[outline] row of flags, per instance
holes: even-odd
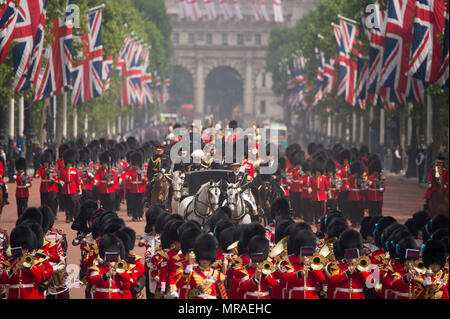
[[[239,5],[239,0],[178,0],[179,4],[179,20],[188,19],[196,22],[204,17],[209,20],[216,20],[219,15],[221,13],[223,20],[228,21],[234,18],[239,21],[245,19]],[[265,0],[251,0],[251,6],[255,20],[258,21],[262,21],[271,22],[271,18],[269,16],[265,2]],[[273,12],[273,20],[277,23],[281,23],[284,21],[282,9],[282,0],[272,0]],[[215,3],[219,5],[220,11],[218,15],[216,10]],[[200,7],[199,2],[203,2],[204,14]],[[240,0],[243,1],[250,1],[250,0]]]
[[[337,96],[342,96],[349,105],[365,109],[367,103],[390,110],[397,104],[406,104],[408,100],[424,104],[424,82],[432,83],[448,91],[449,67],[449,2],[442,0],[388,0],[386,10],[382,11],[376,2],[376,7],[374,24],[370,29],[364,28],[366,21],[362,13],[360,23],[340,16],[340,24],[332,24],[339,56],[337,60],[325,58],[323,52],[316,49],[318,65],[316,90],[312,101],[304,102],[304,90],[312,91],[312,87],[305,88],[306,78],[297,76],[302,73],[304,64],[297,61],[305,61],[300,52],[292,59],[292,63],[285,70],[288,80],[286,84],[287,93],[283,104],[295,110],[303,109],[308,110],[315,106],[333,87],[337,83]],[[363,56],[364,49],[361,38],[365,33],[370,41],[369,56]]]
[[[4,0],[0,4],[0,64],[3,63],[13,41],[17,42],[12,51],[14,66],[14,89],[16,93],[31,88],[35,88],[35,101],[59,95],[65,92],[71,91],[71,100],[72,106],[76,106],[89,100],[101,96],[110,86],[114,58],[111,56],[104,60],[103,55],[102,22],[102,9],[94,9],[89,13],[88,22],[89,33],[74,37],[72,20],[67,12],[63,17],[54,18],[50,31],[54,39],[50,47],[43,49],[47,4],[49,0]],[[116,60],[117,64],[116,74],[124,76],[123,94],[120,102],[121,106],[139,106],[154,103],[165,104],[169,98],[170,79],[161,86],[159,74],[155,73],[158,83],[155,92],[152,87],[152,74],[148,71],[150,67],[150,50],[147,45],[137,42],[129,36],[124,42],[124,46]],[[75,60],[72,54],[73,40],[83,42],[83,50]],[[48,63],[42,68],[42,63],[44,55]],[[152,98],[155,93],[156,99]]]

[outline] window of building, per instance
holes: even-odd
[[[212,45],[213,43],[213,35],[211,34],[207,34],[206,37],[206,42],[208,45]]]
[[[255,34],[255,44],[257,45],[261,45],[261,35],[259,34]]]
[[[237,44],[240,45],[244,45],[244,35],[242,34],[238,34],[237,39]]]
[[[228,45],[228,36],[227,34],[223,34],[222,37],[222,44],[224,45]]]
[[[265,114],[266,112],[266,101],[264,100],[263,99],[260,103],[260,114]]]
[[[262,87],[265,88],[266,86],[266,75],[265,71],[262,75]]]
[[[188,38],[189,44],[195,44],[195,34],[193,33],[189,33],[189,40]]]

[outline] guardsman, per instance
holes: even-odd
[[[311,160],[306,160],[303,164],[304,175],[300,176],[300,184],[302,188],[301,199],[301,205],[302,217],[306,223],[312,223],[312,208],[311,195],[312,191],[311,184],[312,173],[313,169]]]
[[[188,167],[188,171],[190,172],[195,171],[199,171],[208,169],[208,165],[203,161],[204,152],[203,151],[199,149],[200,150],[194,150],[192,154],[192,165],[191,163]]]
[[[385,191],[385,181],[382,175],[381,164],[380,160],[374,160],[369,164],[368,173],[368,187],[367,200],[368,206],[369,216],[382,216],[383,195]]]
[[[31,182],[31,178],[26,174],[26,162],[24,158],[20,156],[15,162],[15,167],[17,172],[15,176],[16,184],[16,198],[18,213],[18,217],[20,218],[26,208],[28,207],[29,191],[28,189],[32,186]]]
[[[422,286],[424,290],[418,297],[418,299],[449,299],[448,287],[449,283],[448,262],[448,249],[442,241],[432,239],[427,242],[423,248],[423,253],[422,255],[424,267],[428,270],[425,276],[423,274],[423,279]],[[448,269],[444,269],[446,265]]]
[[[132,276],[120,266],[121,262],[125,257],[125,250],[122,243],[118,237],[112,234],[105,234],[101,239],[99,245],[99,258],[97,258],[97,265],[91,266],[88,273],[87,281],[95,287],[93,299],[122,299],[121,290],[130,289]]]
[[[428,188],[425,194],[426,203],[426,207],[428,207],[429,202],[432,195],[436,190],[436,183],[440,183],[446,192],[448,197],[449,193],[449,187],[448,189],[449,181],[448,168],[445,167],[445,163],[446,157],[441,153],[437,156],[436,163],[432,167],[430,171],[427,184]]]
[[[331,159],[329,159],[326,164],[325,171],[326,169],[326,175],[330,189],[327,195],[326,211],[335,211],[337,208],[338,203],[339,191],[341,181],[337,178],[336,173],[336,166],[335,162]]]
[[[8,194],[8,190],[7,185],[3,178],[4,178],[4,169],[3,162],[4,161],[0,160],[0,187],[2,188],[3,192],[3,198],[6,205],[10,204],[9,203]]]
[[[331,272],[326,273],[329,277],[328,288],[328,299],[365,299],[364,290],[366,280],[369,275],[367,269],[360,267],[360,260],[362,248],[362,242],[361,235],[355,230],[349,229],[342,233],[337,243],[339,244],[339,254],[335,248],[334,252],[337,260],[331,268]]]
[[[290,155],[290,161],[291,164],[288,173],[290,183],[289,184],[289,197],[292,207],[295,218],[302,218],[302,209],[301,205],[302,201],[301,197],[303,189],[301,183],[301,179],[304,173],[302,169],[302,162],[304,158],[304,154],[301,152],[297,152]]]
[[[36,174],[36,176],[40,177],[41,179],[40,189],[41,205],[45,205],[50,206],[56,217],[57,209],[57,198],[58,188],[56,168],[51,166],[52,160],[52,153],[46,149],[41,155],[40,162],[41,160],[41,166]]]
[[[78,171],[75,167],[76,158],[76,154],[74,150],[69,149],[64,152],[63,156],[64,162],[64,168],[60,172],[58,177],[58,181],[62,188],[61,190],[63,198],[65,213],[66,211],[66,223],[73,222],[78,215],[77,205],[78,195],[82,194],[82,189],[81,180],[79,176]]]
[[[348,180],[348,186],[349,194],[348,198],[347,207],[348,217],[353,227],[359,227],[359,226],[364,215],[364,207],[363,203],[364,199],[364,192],[367,188],[367,184],[362,175],[363,169],[362,165],[360,161],[356,161],[351,164],[351,174]]]
[[[345,149],[339,153],[339,159],[340,165],[337,165],[336,177],[341,180],[341,187],[339,191],[338,202],[339,209],[343,212],[348,219],[348,213],[346,205],[347,205],[349,193],[349,187],[348,182],[350,175],[350,166],[351,154],[349,150]]]
[[[125,178],[130,184],[128,191],[129,192],[128,197],[127,205],[130,205],[130,212],[132,216],[132,221],[142,220],[144,204],[144,198],[147,181],[143,174],[142,165],[143,159],[141,154],[137,151],[130,155],[131,164],[131,168],[127,170]]]
[[[164,146],[160,144],[156,144],[156,154],[153,155],[148,163],[147,174],[148,185],[147,190],[147,197],[149,203],[150,201],[151,187],[154,180],[154,176],[160,172],[169,173],[171,166],[170,158],[164,153]]]
[[[182,276],[191,278],[187,283],[189,286],[189,299],[227,299],[227,295],[223,283],[226,279],[225,275],[213,267],[212,265],[216,259],[218,243],[214,236],[207,234],[202,234],[197,237],[194,246],[194,252],[196,261],[198,265],[195,268],[193,264],[189,264],[184,270]]]
[[[325,161],[317,158],[313,164],[314,174],[310,181],[310,186],[312,190],[311,194],[311,198],[313,215],[313,223],[318,226],[320,218],[321,218],[325,215],[326,209],[327,194],[329,193],[329,187],[328,180],[325,175]]]
[[[58,150],[58,158],[56,161],[56,172],[59,177],[60,172],[64,169],[64,162],[63,155],[66,150],[70,147],[66,144],[61,144]],[[58,193],[58,202],[59,210],[61,211],[65,211],[61,184],[58,183],[59,192]]]
[[[95,199],[94,198],[92,187],[94,182],[95,172],[93,168],[90,164],[90,155],[88,150],[89,149],[85,148],[79,151],[79,159],[78,168],[82,183],[82,195],[83,201]]]
[[[10,246],[11,256],[2,262],[4,271],[0,273],[0,285],[8,285],[7,299],[44,299],[44,295],[40,292],[39,287],[42,281],[52,275],[52,268],[48,262],[48,257],[44,254],[34,252],[37,247],[37,239],[33,231],[27,225],[18,225],[12,230],[10,238]]]
[[[270,289],[278,284],[273,274],[275,267],[268,255],[269,253],[269,241],[264,236],[256,235],[251,238],[249,244],[249,249],[250,263],[246,266],[235,270],[244,274],[245,275],[241,278],[238,290],[238,295],[245,299],[270,299]]]
[[[296,233],[294,243],[294,254],[299,255],[298,262],[293,264],[293,271],[283,273],[284,278],[287,283],[287,299],[318,299],[318,293],[317,288],[319,284],[325,282],[325,275],[322,269],[324,268],[326,258],[319,258],[319,262],[315,264],[314,259],[319,254],[315,254],[316,238],[313,232],[309,230],[301,230]]]
[[[112,159],[111,158],[111,154],[107,151],[101,154],[99,158],[101,166],[96,172],[94,180],[94,184],[99,186],[98,193],[101,205],[106,211],[115,210],[115,200],[114,198],[116,189],[115,185],[117,182],[117,176],[111,166]]]

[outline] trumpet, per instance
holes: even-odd
[[[264,275],[268,275],[274,272],[275,271],[275,267],[273,263],[268,259],[267,259],[262,263],[257,266],[261,269],[261,271]]]
[[[311,263],[310,265],[313,270],[320,270],[324,268],[327,262],[326,258],[319,253],[317,253],[313,255],[311,259]]]
[[[127,269],[128,266],[125,260],[120,260],[116,263],[115,267],[115,271],[120,274],[120,273],[124,273]]]
[[[357,266],[356,268],[360,271],[369,271],[369,267],[370,269],[371,262],[370,258],[366,256],[363,256],[359,258],[358,257]]]
[[[418,259],[415,263],[413,267],[415,271],[422,275],[426,273],[427,272],[427,268],[426,268],[422,259]]]
[[[34,256],[32,254],[28,253],[26,254],[24,254],[21,258],[21,262],[25,268],[31,268],[34,264],[35,263]]]

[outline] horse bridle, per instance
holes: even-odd
[[[213,206],[211,206],[217,203],[215,203],[210,202],[211,195],[210,192],[211,187],[212,188],[217,188],[221,189],[219,187],[214,185],[212,186],[209,185],[207,189],[207,198],[208,202],[206,203],[198,199],[198,198],[200,194],[199,192],[194,196],[194,200],[191,202],[194,203],[194,207],[193,211],[196,216],[202,219],[202,223],[203,222],[207,219],[213,214],[214,210]],[[202,204],[208,208],[207,212],[209,212],[205,215],[203,215],[197,210],[196,205],[197,201],[198,202]],[[184,216],[187,218],[189,214],[188,214]]]
[[[239,201],[240,199],[243,210],[244,213],[241,215],[236,217],[232,217],[233,220],[237,221],[242,219],[249,213],[247,212],[246,211],[246,207],[245,200],[241,197],[243,196],[239,196]],[[240,187],[229,187],[232,189],[237,189]],[[240,192],[237,193],[240,195]]]

